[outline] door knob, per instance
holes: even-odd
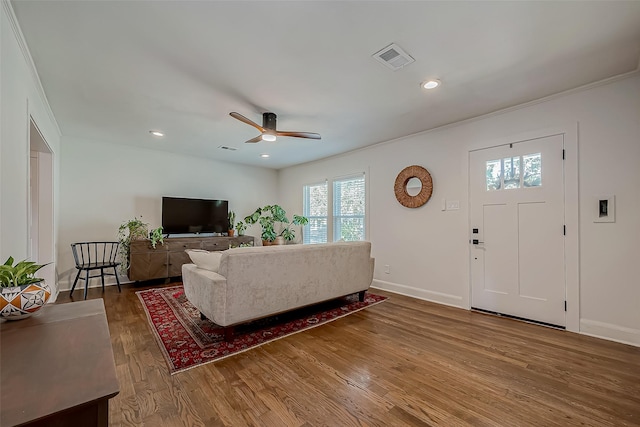
[[[485,242],[480,241],[477,239],[473,239],[472,242],[475,245],[482,244]]]

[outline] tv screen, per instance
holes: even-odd
[[[162,225],[164,233],[170,234],[191,233],[220,233],[228,231],[228,200],[194,199],[186,198],[162,197]]]

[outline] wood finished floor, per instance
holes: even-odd
[[[115,287],[89,290],[89,298],[104,297],[121,393],[110,401],[110,426],[509,426],[640,426],[640,348],[449,307],[375,290],[391,297],[388,301],[333,322],[274,342],[236,356],[171,376],[135,292],[146,288],[127,284],[120,295]],[[66,291],[59,296],[58,304],[70,301]]]

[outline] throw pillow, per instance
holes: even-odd
[[[214,272],[218,272],[220,262],[222,255],[222,251],[214,251],[210,252],[205,250],[196,249],[186,250],[186,251],[189,256],[194,264],[199,268],[207,270]]]

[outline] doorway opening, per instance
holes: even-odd
[[[29,165],[29,235],[28,239],[29,259],[40,264],[48,264],[38,272],[39,276],[43,277],[51,289],[52,295],[50,302],[54,302],[58,294],[54,262],[55,256],[54,238],[53,157],[53,153],[33,119],[31,117],[29,129],[30,160]]]

